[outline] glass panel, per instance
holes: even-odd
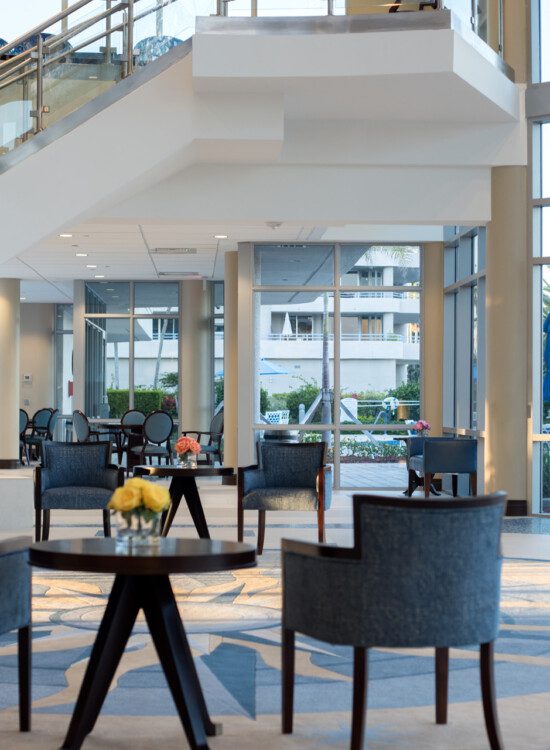
[[[471,237],[467,236],[461,238],[457,250],[457,261],[456,280],[458,281],[472,274],[472,244]]]
[[[129,350],[130,318],[85,318],[86,334],[85,343],[86,349],[85,406],[86,414],[90,417],[120,417],[129,408]]]
[[[541,197],[546,198],[550,197],[550,123],[544,123],[541,127],[541,173],[542,193]]]
[[[454,283],[456,279],[456,271],[455,267],[456,259],[456,247],[446,247],[444,251],[444,286],[448,286]]]
[[[33,74],[0,88],[0,156],[12,150],[33,136],[34,121],[30,116],[31,110],[35,108],[36,92],[35,78]]]
[[[73,304],[58,304],[56,307],[56,331],[73,331]]]
[[[341,421],[367,424],[380,424],[415,421],[421,416],[419,412],[420,396],[420,296],[417,292],[402,293],[386,293],[385,296],[353,298],[342,296],[341,305],[340,375],[342,404]]]
[[[148,0],[137,5],[134,28],[134,50],[136,66],[144,65],[158,58],[174,47],[189,39],[195,32],[196,16],[207,16],[216,14],[216,0],[195,0],[191,3],[186,0],[177,0],[170,2],[162,2],[162,0]]]
[[[471,27],[471,21],[472,5],[471,0],[444,0],[444,6],[447,8],[452,10],[461,20],[461,21]]]
[[[233,0],[226,4],[228,16],[251,17],[251,0]]]
[[[540,513],[550,513],[550,444],[546,443],[541,443],[542,458],[540,472],[541,470],[541,487],[542,491],[541,496],[541,504]]]
[[[358,245],[342,245],[340,256],[340,269],[341,277],[340,282],[342,286],[420,286],[420,248],[415,246],[376,246]]]
[[[153,282],[136,282],[134,288],[135,297],[134,302],[136,314],[171,313],[177,313],[179,308],[179,285],[177,282],[173,283]]]
[[[224,284],[221,282],[214,282],[214,382],[215,408],[224,400],[224,296]]]
[[[327,15],[327,0],[285,0],[283,10],[280,0],[258,0],[258,16],[310,16]]]
[[[534,234],[534,251],[535,255],[550,256],[550,206],[540,208],[536,208],[534,212],[533,230]]]
[[[179,322],[177,318],[168,318],[135,318],[134,326],[134,407],[146,413],[159,409],[165,409],[175,418],[178,414],[177,392],[179,379],[178,358]]]
[[[333,247],[328,245],[267,245],[255,247],[255,283],[264,286],[325,286],[334,284],[334,264]]]
[[[116,314],[124,314],[130,312],[130,286],[129,282],[104,282],[87,282],[85,285],[85,307],[86,313],[101,314],[113,313]]]
[[[357,487],[362,487],[392,489],[401,489],[407,487],[408,474],[405,461],[406,449],[405,443],[392,434],[372,433],[366,431],[348,432],[341,432],[340,445],[340,483],[342,488]]]
[[[62,414],[71,414],[73,410],[73,335],[72,331],[73,321],[73,304],[58,304],[56,308],[55,367],[55,385],[56,389],[55,406]]]
[[[297,423],[318,424],[332,421],[333,379],[333,295],[329,293],[308,292],[262,292],[254,295],[256,329],[255,334],[257,362],[256,369],[257,390],[256,421],[274,424]]]
[[[542,377],[542,433],[550,432],[550,266],[543,266],[542,271],[542,292],[541,301],[542,305],[541,316],[542,335],[541,338],[541,363],[542,371],[538,377]]]
[[[471,360],[471,428],[476,429],[478,425],[478,289],[475,285],[472,289],[472,310],[471,317],[472,321]]]
[[[540,53],[541,81],[550,81],[550,0],[540,0]]]

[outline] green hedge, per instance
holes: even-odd
[[[156,390],[136,390],[134,394],[134,407],[146,414],[161,408],[163,400],[166,394],[163,390],[155,389]],[[120,418],[129,407],[129,393],[128,389],[107,389],[107,395],[109,406],[109,416],[112,418]]]

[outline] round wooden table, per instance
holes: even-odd
[[[200,539],[210,539],[210,535],[196,482],[196,477],[219,476],[231,476],[235,473],[232,467],[225,467],[200,466],[193,468],[184,468],[177,465],[140,465],[133,468],[134,476],[146,476],[169,477],[173,478],[170,485],[171,506],[163,518],[162,531],[163,538],[167,536],[179,507],[182,498],[184,496]]]
[[[143,609],[150,632],[190,746],[194,750],[208,750],[207,737],[221,733],[221,727],[211,721],[169,578],[170,574],[229,570],[256,565],[255,548],[241,543],[204,540],[161,539],[159,546],[125,553],[117,550],[115,540],[90,538],[41,542],[30,546],[30,564],[43,568],[96,573],[112,573],[116,576],[91,654],[66,737],[62,747],[66,750],[78,750],[86,737],[93,729],[139,612]]]

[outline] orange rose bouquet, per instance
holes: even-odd
[[[200,453],[201,449],[200,444],[195,440],[187,436],[182,436],[176,441],[174,448],[176,453],[177,453],[180,464],[187,467],[192,468],[196,467],[197,463],[196,456]]]

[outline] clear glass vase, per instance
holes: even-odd
[[[197,454],[190,452],[178,455],[178,465],[183,468],[197,468]]]
[[[117,526],[116,543],[117,549],[126,550],[143,547],[151,547],[159,545],[161,533],[161,525],[162,513],[157,513],[145,508],[140,508],[130,511],[117,513]]]

